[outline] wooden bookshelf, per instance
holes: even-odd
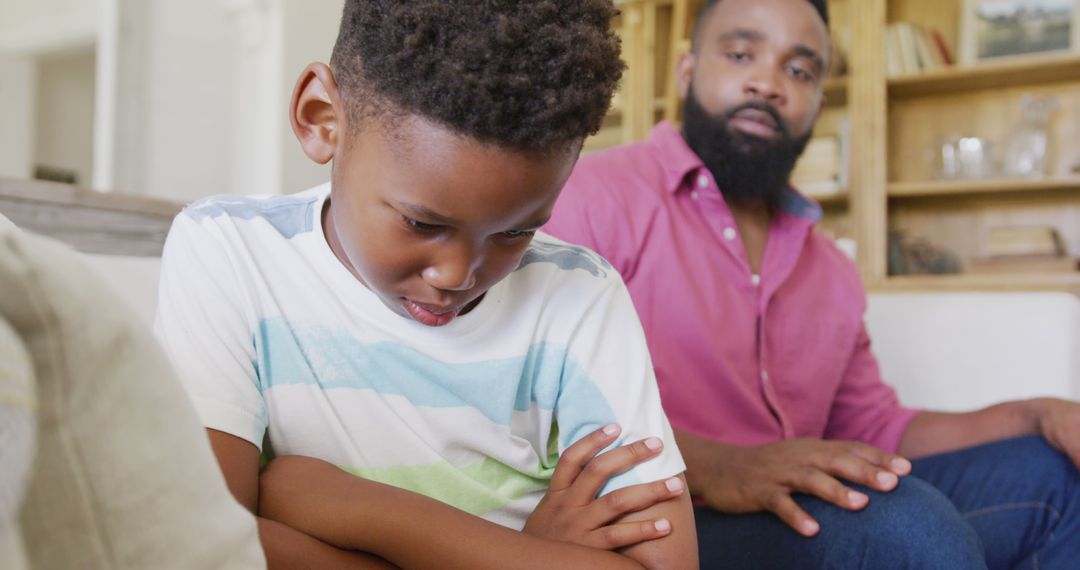
[[[907,198],[941,196],[951,196],[987,194],[1027,193],[1074,191],[1080,193],[1080,175],[1070,177],[1031,179],[1007,179],[930,181],[896,182],[888,184],[888,197],[893,198]]]
[[[940,275],[927,275],[893,276],[874,287],[875,290],[891,292],[946,291],[1062,291],[1080,294],[1080,272],[1071,273],[1023,274],[987,274],[971,273]]]
[[[1074,81],[1080,76],[1080,55],[1070,54],[1058,54],[1017,57],[966,67],[953,67],[915,75],[909,75],[888,80],[889,95],[893,98],[906,98],[974,92],[1009,87],[1035,86]]]

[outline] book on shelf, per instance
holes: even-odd
[[[847,170],[848,145],[850,128],[848,121],[842,121],[838,134],[815,136],[809,141],[791,176],[792,184],[804,194],[811,197],[826,197],[838,195],[846,191],[848,175]]]
[[[1066,249],[1065,244],[1056,229],[1052,226],[1034,225],[1036,226],[1015,226],[990,228],[985,246],[985,257],[991,259],[998,258],[1039,256],[1044,257],[1061,257],[1066,255]]]
[[[888,26],[886,33],[886,74],[890,77],[914,74],[943,68],[952,64],[952,58],[940,34],[936,31],[908,22],[898,22]]]
[[[969,273],[991,273],[998,274],[1009,273],[1013,274],[1024,273],[1032,274],[1037,273],[1073,273],[1080,270],[1078,259],[1068,256],[1033,255],[1029,256],[1006,256],[973,260],[966,265]]]

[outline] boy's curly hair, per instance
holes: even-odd
[[[529,151],[551,149],[597,132],[625,66],[619,57],[620,43],[610,24],[617,11],[610,0],[347,0],[331,61],[351,122],[359,123],[384,113],[413,113],[437,121],[453,131],[483,142]]]

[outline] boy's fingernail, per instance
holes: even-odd
[[[619,429],[618,425],[614,424],[608,424],[602,428],[603,433],[609,436],[614,435],[618,433]]]
[[[887,472],[879,472],[877,475],[877,479],[880,484],[887,487],[890,487],[894,485],[898,482],[897,477],[895,474]]]
[[[665,485],[667,489],[671,492],[680,492],[683,488],[683,484],[681,479],[677,478],[671,478],[665,481]]]
[[[662,532],[668,532],[671,528],[670,522],[666,519],[660,519],[655,522],[654,525],[657,531]]]
[[[644,441],[647,448],[654,451],[660,449],[663,445],[662,441],[658,438],[654,437],[650,437]]]

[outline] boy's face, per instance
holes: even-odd
[[[527,154],[484,144],[458,135],[417,115],[408,115],[403,119],[375,119],[348,145],[339,145],[335,158],[331,202],[323,216],[328,242],[341,262],[394,312],[429,326],[441,326],[473,308],[489,288],[512,272],[518,265],[536,229],[548,220],[560,191],[576,160],[580,144],[544,154]]]

